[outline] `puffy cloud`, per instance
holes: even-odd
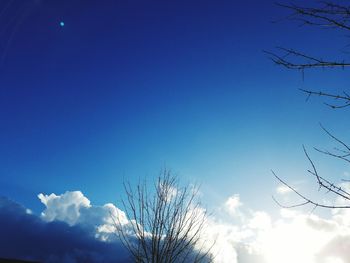
[[[216,241],[212,249],[216,263],[289,263],[293,262],[306,263],[343,263],[350,262],[350,258],[347,252],[350,245],[350,209],[342,210],[334,209],[328,219],[294,210],[281,209],[279,218],[274,218],[265,211],[255,211],[245,207],[241,201],[239,195],[232,195],[221,205],[229,216],[225,216],[218,218],[212,217],[208,219],[204,229],[203,244],[210,246]],[[119,222],[124,227],[129,228],[133,222],[129,221],[124,212],[110,203],[100,206],[94,206],[79,190],[58,195],[52,194],[48,195],[38,194],[39,199],[46,206],[41,216],[37,216],[27,209],[5,198],[0,198],[0,257],[5,257],[52,262],[119,262],[127,262],[128,254],[116,237],[115,232],[115,222]],[[342,204],[344,200],[338,199],[337,203]],[[343,185],[346,190],[348,185]]]
[[[272,222],[271,217],[265,212],[261,211],[257,211],[253,213],[253,217],[249,220],[248,224],[250,228],[255,229],[261,229],[263,230],[270,229]]]
[[[42,218],[46,221],[50,222],[54,220],[57,220],[66,222],[70,225],[74,225],[80,217],[80,208],[91,208],[90,201],[79,191],[74,191],[72,192],[67,192],[63,194],[58,196],[53,193],[49,195],[45,195],[41,193],[37,196],[40,200],[47,208],[42,212]]]
[[[241,215],[239,208],[243,205],[240,200],[240,196],[237,194],[231,196],[226,200],[225,204],[225,208],[226,210],[231,216],[236,217],[240,217]]]
[[[28,213],[25,208],[14,202],[5,198],[0,198],[0,257],[7,258],[13,258],[38,261],[43,262],[128,262],[128,254],[119,242],[103,242],[93,236],[91,231],[87,231],[78,225],[71,226],[65,222],[61,221],[55,221],[47,222],[35,215]],[[62,217],[71,222],[71,217]]]
[[[77,225],[94,234],[98,238],[104,241],[111,241],[115,240],[117,236],[115,235],[116,231],[115,226],[116,223],[120,224],[125,227],[128,227],[129,221],[127,218],[125,213],[110,203],[108,203],[102,206],[92,206],[87,198],[79,191],[74,191],[70,192],[68,191],[61,195],[50,194],[50,195],[39,194],[38,197],[45,206],[45,210],[41,214],[42,219],[49,222],[56,221],[62,221],[67,223],[70,225]]]
[[[125,213],[110,203],[100,206],[91,205],[89,200],[79,191],[67,192],[61,195],[52,194],[48,195],[40,194],[37,196],[46,207],[40,216],[35,215],[20,205],[5,198],[0,198],[0,258],[12,258],[45,262],[131,262],[128,251],[123,246],[116,234],[116,224],[120,224],[125,229],[126,233],[130,233],[130,239],[134,238],[131,228],[135,222],[127,218]],[[190,258],[195,248],[189,248]]]
[[[159,182],[157,188],[158,186],[159,192],[165,199],[169,201],[176,197],[179,193],[177,188],[173,187],[170,185],[164,182]]]
[[[285,209],[281,209],[280,217],[273,219],[267,212],[261,211],[254,211],[243,207],[238,195],[233,195],[223,204],[227,208],[232,208],[226,210],[229,215],[240,213],[244,220],[235,223],[228,221],[223,222],[223,218],[212,218],[208,230],[217,241],[213,252],[218,255],[215,262],[250,263],[277,263],[281,262],[288,263],[296,262],[303,263],[345,263],[350,262],[350,257],[347,249],[350,245],[350,209],[341,210],[334,209],[331,216],[326,219],[315,215],[294,210]],[[344,201],[340,199],[336,202],[341,203]]]

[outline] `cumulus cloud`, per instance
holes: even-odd
[[[350,210],[333,210],[330,218],[324,218],[314,215],[287,209],[280,209],[280,217],[274,218],[265,211],[255,211],[245,207],[241,201],[238,194],[231,196],[221,205],[229,216],[220,218],[210,217],[204,227],[203,244],[210,246],[216,241],[212,249],[216,263],[295,263],[343,263],[350,262],[350,257],[348,251],[350,244]],[[124,227],[129,227],[132,222],[128,220],[124,212],[110,203],[100,206],[94,206],[79,190],[58,195],[52,194],[48,195],[42,194],[37,195],[45,208],[39,217],[29,210],[5,198],[0,198],[0,257],[16,258],[49,262],[129,262],[128,254],[115,235],[115,218]],[[340,204],[344,201],[340,199],[336,201]],[[234,220],[238,216],[241,220]],[[344,189],[350,186],[343,185]]]
[[[47,222],[35,215],[28,213],[25,208],[14,202],[5,198],[0,198],[0,257],[5,258],[13,258],[43,262],[128,262],[128,254],[119,242],[102,242],[94,236],[92,230],[88,231],[77,225],[72,226],[63,221],[55,221]],[[64,217],[67,221],[72,222],[70,217]]]
[[[116,240],[117,236],[115,235],[116,231],[115,225],[116,221],[124,227],[129,227],[130,223],[126,216],[125,212],[119,209],[112,204],[108,203],[102,206],[92,206],[87,198],[79,191],[74,191],[70,192],[68,191],[61,195],[50,194],[50,195],[39,194],[38,197],[45,206],[45,210],[41,214],[41,218],[45,221],[49,222],[56,221],[63,221],[70,225],[78,225],[82,228],[93,233],[95,237],[105,241],[111,241]]]
[[[317,262],[324,263],[345,263],[350,262],[349,245],[350,247],[350,235],[348,234],[346,235],[340,235],[336,236],[328,242],[317,256]]]
[[[42,213],[41,215],[44,220],[50,222],[56,220],[67,222],[70,225],[74,225],[80,217],[80,208],[91,208],[90,201],[79,191],[74,191],[72,192],[67,192],[63,194],[58,196],[53,193],[49,195],[45,195],[41,193],[37,196],[44,205],[45,205],[46,209]]]
[[[270,228],[272,223],[272,220],[270,216],[266,212],[262,211],[257,211],[253,213],[252,217],[248,222],[248,226],[252,229],[260,229],[265,230]]]
[[[277,263],[281,262],[288,263],[296,262],[303,263],[345,263],[350,262],[350,257],[347,251],[350,244],[350,213],[349,209],[335,210],[329,218],[324,218],[308,213],[299,212],[295,210],[283,209],[280,210],[280,216],[274,219],[266,211],[254,211],[250,209],[245,209],[237,194],[227,199],[224,206],[233,208],[226,211],[230,214],[240,212],[245,220],[235,223],[217,218],[212,218],[208,231],[211,232],[211,236],[217,240],[217,246],[214,247],[214,252],[218,255],[215,262],[250,263]],[[344,201],[339,199],[338,203]]]
[[[230,196],[226,201],[224,207],[225,205],[225,210],[233,217],[239,217],[242,215],[239,209],[243,205],[240,200],[240,196],[237,194]]]
[[[42,194],[38,195],[39,200],[46,206],[40,216],[34,215],[31,211],[8,199],[0,197],[0,258],[11,258],[37,261],[44,262],[131,262],[128,251],[123,246],[116,233],[116,223],[125,229],[126,233],[130,233],[130,239],[134,238],[132,229],[133,220],[129,220],[124,212],[112,204],[108,203],[102,206],[95,206],[79,191],[70,192],[68,191],[60,195],[52,194],[48,195]],[[189,252],[194,251],[195,248],[190,248]]]

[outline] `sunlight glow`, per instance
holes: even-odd
[[[332,258],[334,257],[330,258],[329,258],[325,260],[325,263],[346,263],[344,261],[338,258]]]
[[[264,238],[263,248],[263,252],[265,255],[266,261],[270,263],[277,263],[281,262],[288,263],[296,263],[294,262],[306,263],[317,262],[317,255],[322,247],[324,247],[329,239],[329,235],[326,233],[312,228],[306,224],[304,220],[300,218],[290,223],[282,222],[277,223],[276,227],[267,232]],[[333,258],[323,262],[332,263],[344,263],[339,258]]]

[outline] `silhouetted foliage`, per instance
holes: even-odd
[[[178,262],[211,262],[210,245],[209,248],[202,238],[201,234],[207,218],[207,212],[200,205],[198,198],[198,188],[194,187],[181,187],[178,182],[178,179],[168,171],[163,171],[151,189],[145,182],[139,183],[134,190],[129,183],[124,183],[125,192],[127,197],[123,202],[125,212],[131,223],[129,227],[123,227],[121,222],[116,221],[117,233],[125,246],[131,254],[135,262],[169,263]]]
[[[335,2],[327,2],[323,1],[317,3],[317,7],[310,7],[291,4],[277,4],[281,7],[290,11],[290,15],[285,18],[288,20],[296,21],[302,26],[314,26],[350,32],[350,5],[339,4]],[[302,71],[303,76],[305,70],[313,68],[334,68],[338,67],[343,68],[350,66],[350,63],[344,59],[339,61],[330,59],[325,59],[290,48],[278,47],[276,52],[266,51],[265,52],[275,64],[289,69]],[[308,171],[316,180],[319,190],[325,189],[327,193],[332,194],[346,201],[350,201],[350,193],[338,183],[328,180],[320,174],[305,147],[303,146],[304,153],[309,162],[311,167]],[[313,96],[321,97],[325,99],[325,104],[332,109],[338,109],[350,106],[350,95],[345,91],[341,94],[335,94],[327,92],[302,89],[299,89],[307,96],[307,100]],[[306,194],[302,193],[285,181],[272,170],[275,177],[303,200],[301,203],[290,205],[281,204],[278,200],[274,199],[280,206],[288,208],[309,205],[313,205],[314,207],[335,208],[350,208],[350,203],[347,205],[325,204],[310,198]],[[328,156],[342,160],[346,162],[350,162],[350,146],[342,140],[337,137],[323,126],[320,124],[322,130],[340,146],[330,150],[322,150],[319,148],[313,148],[318,152],[322,153]]]

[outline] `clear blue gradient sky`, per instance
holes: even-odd
[[[0,193],[13,199],[36,211],[40,210],[36,195],[40,193],[62,193],[68,190],[81,190],[95,204],[117,201],[122,194],[122,183],[124,179],[136,182],[138,178],[153,177],[164,167],[172,169],[184,183],[195,181],[202,184],[203,199],[209,206],[238,192],[253,207],[269,208],[275,205],[271,199],[276,183],[269,170],[273,169],[290,181],[302,179],[308,166],[300,146],[328,146],[332,144],[318,126],[319,121],[341,137],[349,134],[348,110],[332,111],[315,98],[307,103],[298,88],[322,89],[334,92],[346,90],[350,84],[345,71],[306,71],[304,81],[300,73],[279,68],[269,60],[262,50],[273,50],[275,46],[293,47],[324,57],[347,56],[338,52],[348,44],[343,32],[301,27],[290,21],[270,22],[284,17],[288,12],[274,5],[274,1],[85,1],[15,1],[6,9],[7,1],[0,1],[0,84]],[[345,168],[337,163],[327,164],[313,154],[322,169],[336,178],[343,173]]]

